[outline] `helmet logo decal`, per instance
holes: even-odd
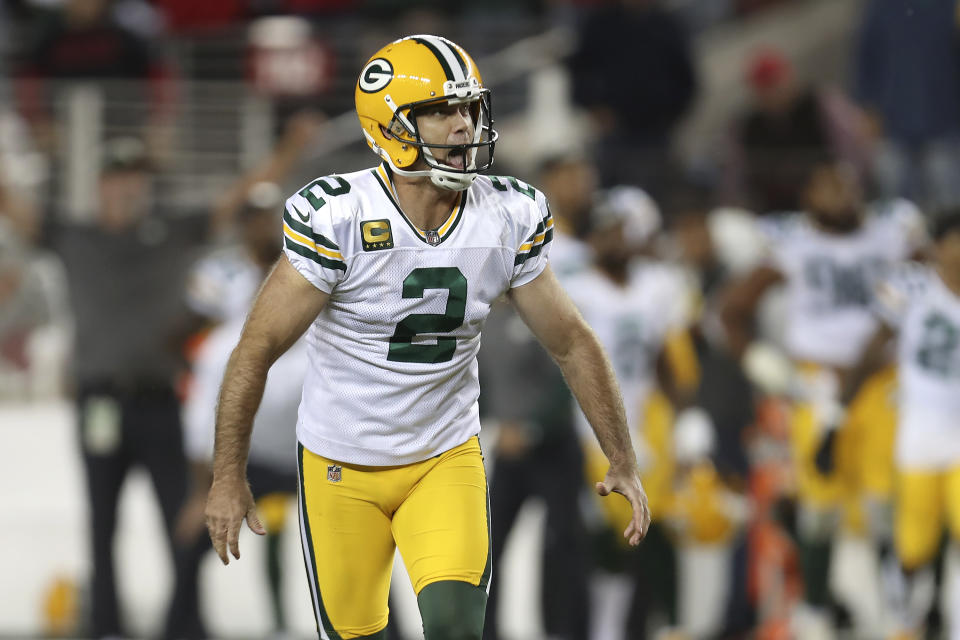
[[[393,78],[393,69],[391,63],[387,60],[383,58],[377,58],[372,60],[365,66],[360,75],[359,84],[360,89],[367,93],[373,93],[381,90],[387,86]]]

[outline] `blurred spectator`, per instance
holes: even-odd
[[[856,55],[855,97],[866,111],[867,127],[880,143],[875,165],[875,178],[882,197],[902,196],[916,201],[926,208],[952,205],[960,202],[960,121],[960,39],[958,35],[957,3],[953,0],[870,0],[864,10]]]
[[[753,422],[752,391],[736,359],[727,347],[719,316],[719,295],[733,274],[731,267],[719,253],[717,236],[731,231],[727,218],[730,214],[723,210],[713,210],[707,196],[690,189],[687,193],[675,195],[665,202],[671,224],[670,234],[677,247],[680,264],[686,268],[692,281],[690,288],[698,292],[696,320],[692,333],[700,373],[693,403],[706,411],[717,434],[711,457],[720,474],[734,487],[743,488],[749,471],[744,449],[743,430]],[[742,234],[740,242],[748,244],[756,237]],[[750,251],[745,245],[741,251]]]
[[[22,64],[17,71],[19,108],[33,130],[38,146],[48,151],[52,150],[57,137],[52,112],[58,86],[64,82],[94,81],[106,94],[108,105],[112,102],[122,103],[104,113],[104,121],[112,126],[123,125],[142,126],[149,122],[162,123],[169,118],[173,103],[171,72],[157,54],[152,43],[137,31],[121,24],[111,10],[109,0],[66,0],[60,10],[41,15],[34,37],[23,57]],[[150,107],[142,110],[130,107],[133,103]]]
[[[29,363],[27,342],[31,331],[51,320],[53,301],[50,300],[32,250],[31,241],[36,232],[36,217],[31,206],[16,197],[0,178],[0,376],[4,375],[6,369],[22,372],[27,370]]]
[[[75,322],[75,350],[73,362],[80,447],[82,451],[91,511],[92,543],[92,611],[89,634],[96,638],[126,635],[118,606],[115,580],[113,546],[119,495],[128,472],[136,465],[145,467],[153,482],[172,549],[175,583],[164,631],[164,638],[206,638],[200,617],[197,593],[197,568],[203,546],[185,547],[173,541],[175,517],[188,492],[188,472],[183,448],[178,399],[174,391],[174,378],[182,367],[182,349],[188,318],[182,295],[186,271],[199,244],[207,239],[208,216],[174,216],[155,207],[153,176],[144,145],[136,138],[121,138],[107,142],[99,187],[100,200],[95,224],[83,226],[54,222],[44,235],[65,262]]]
[[[754,422],[754,393],[737,360],[727,347],[719,317],[719,295],[739,266],[726,261],[718,245],[731,238],[738,256],[751,252],[750,245],[757,239],[754,235],[742,232],[732,211],[712,210],[708,196],[693,189],[685,189],[666,200],[665,206],[671,225],[671,235],[679,260],[695,283],[693,288],[700,293],[696,322],[691,330],[699,371],[699,379],[693,394],[692,407],[678,417],[677,425],[697,426],[711,444],[705,457],[692,466],[689,474],[677,474],[687,480],[720,477],[724,486],[740,495],[745,493],[751,471],[746,456],[746,431]],[[746,535],[732,539],[731,568],[728,578],[722,637],[726,638],[751,632],[756,614],[748,597],[748,549]],[[735,521],[738,514],[726,513],[726,517]]]
[[[551,638],[579,640],[587,637],[589,549],[577,499],[583,486],[583,458],[573,424],[572,399],[559,369],[510,305],[498,304],[492,309],[485,326],[486,337],[479,353],[480,372],[484,382],[484,418],[497,424],[498,434],[491,477],[491,521],[498,523],[493,528],[493,551],[494,575],[500,575],[502,553],[521,507],[532,497],[544,500],[547,512],[544,540],[541,609],[545,631]],[[561,281],[589,265],[589,254],[582,242],[571,233],[588,213],[596,181],[594,167],[573,155],[546,159],[538,173],[554,217],[551,267]],[[501,580],[493,577],[483,637],[490,639],[498,638]]]
[[[754,52],[748,62],[745,77],[751,99],[751,105],[735,127],[733,152],[729,162],[728,188],[733,198],[761,213],[798,210],[800,189],[811,165],[826,152],[832,152],[863,170],[867,161],[865,143],[859,132],[859,120],[855,108],[837,91],[810,85],[799,80],[791,63],[784,53],[773,47],[765,47]]]
[[[642,186],[655,197],[665,177],[670,159],[671,134],[692,103],[697,89],[697,81],[688,39],[679,20],[663,8],[658,0],[619,0],[590,13],[578,26],[578,45],[568,62],[572,77],[573,101],[590,112],[596,131],[595,155],[604,185],[627,184]]]

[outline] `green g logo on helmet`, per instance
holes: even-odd
[[[366,93],[373,93],[381,90],[387,86],[393,78],[393,68],[390,62],[383,58],[375,58],[368,63],[361,72],[359,80],[359,88]]]

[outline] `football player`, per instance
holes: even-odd
[[[838,373],[855,364],[877,324],[870,310],[872,289],[884,270],[914,254],[925,238],[917,209],[905,201],[895,201],[873,211],[865,207],[854,170],[843,163],[825,159],[813,166],[804,190],[806,213],[774,216],[761,223],[770,238],[769,259],[726,291],[722,314],[732,350],[750,362],[754,320],[763,295],[777,285],[784,287],[786,312],[782,341],[796,368],[797,394],[805,400],[795,403],[791,423],[791,440],[797,484],[798,528],[806,601],[815,620],[826,622],[829,611],[836,622],[844,622],[844,609],[833,600],[827,588],[832,542],[843,507],[853,505],[858,485],[864,486],[858,466],[879,477],[871,482],[875,489],[868,513],[869,525],[880,539],[887,520],[883,504],[889,497],[892,464],[883,462],[891,457],[894,419],[891,402],[858,403],[866,409],[887,406],[885,415],[858,421],[870,425],[870,433],[858,443],[852,437],[863,430],[844,430],[828,450],[835,453],[836,464],[817,463],[817,453],[827,431],[841,422]],[[871,391],[882,399],[892,377],[872,382]]]
[[[488,497],[479,440],[477,353],[482,325],[492,303],[504,292],[559,365],[595,431],[610,465],[595,490],[604,495],[618,491],[630,501],[632,514],[623,536],[638,545],[649,525],[648,508],[613,371],[598,341],[546,266],[554,222],[542,193],[514,178],[478,176],[490,167],[497,135],[491,124],[490,96],[471,57],[460,46],[437,36],[419,35],[396,40],[377,52],[361,70],[355,92],[356,107],[365,140],[383,162],[378,168],[315,179],[287,200],[283,218],[285,251],[262,288],[227,367],[218,405],[213,478],[206,511],[211,539],[223,563],[239,556],[238,535],[242,522],[262,534],[244,472],[252,423],[270,365],[306,330],[310,357],[297,423],[302,541],[320,638],[383,638],[387,621],[387,598],[394,551],[399,549],[414,586],[427,640],[481,638],[490,572]]]
[[[960,432],[957,428],[957,416],[960,411],[960,210],[952,210],[933,219],[932,229],[935,263],[931,267],[917,262],[905,263],[883,280],[878,289],[877,306],[881,322],[863,355],[846,380],[844,398],[851,397],[871,373],[884,365],[890,344],[895,343],[899,397],[895,452],[896,484],[894,544],[903,573],[903,586],[895,607],[899,634],[906,638],[917,637],[930,602],[925,602],[918,585],[932,562],[937,559],[944,523],[954,541],[960,541]],[[950,609],[954,613],[950,638],[960,638],[960,579],[956,579]]]
[[[689,318],[693,295],[685,295],[686,283],[680,272],[653,259],[637,260],[638,253],[648,244],[659,225],[659,212],[644,191],[634,187],[618,186],[603,192],[592,212],[588,238],[594,258],[591,267],[563,284],[609,354],[622,390],[628,425],[631,430],[654,523],[641,553],[625,555],[623,546],[606,534],[627,525],[632,515],[627,507],[607,500],[598,505],[593,523],[599,550],[598,565],[602,569],[595,574],[591,637],[645,638],[648,614],[656,606],[665,612],[669,624],[676,623],[676,565],[673,545],[662,526],[657,526],[669,509],[674,477],[671,404],[660,390],[666,390],[668,396],[678,396],[674,372],[667,357],[667,341],[681,335]],[[577,421],[584,448],[585,467],[588,478],[603,472],[605,461],[585,415],[577,411]],[[630,601],[620,603],[624,596]]]

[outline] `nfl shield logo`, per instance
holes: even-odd
[[[340,482],[342,478],[342,467],[339,465],[328,465],[327,478],[329,482]]]
[[[427,230],[426,233],[426,240],[430,245],[435,246],[440,243],[440,236],[436,230]]]

